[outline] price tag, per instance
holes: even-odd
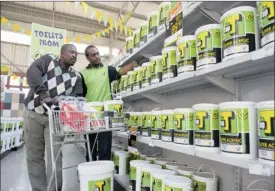
[[[272,168],[270,164],[253,163],[249,163],[249,173],[251,174],[260,175],[267,176],[271,176],[271,172]]]

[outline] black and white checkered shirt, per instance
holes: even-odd
[[[46,114],[46,110],[41,104],[41,100],[47,97],[55,98],[61,95],[66,96],[82,96],[83,92],[81,75],[77,72],[71,68],[67,71],[63,71],[59,63],[59,59],[51,55],[44,55],[33,63],[31,65],[28,69],[27,74],[27,79],[30,89],[29,93],[24,102],[26,107],[30,110],[40,114]]]

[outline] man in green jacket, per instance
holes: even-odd
[[[85,69],[81,71],[83,82],[83,89],[84,95],[88,102],[92,102],[112,100],[111,89],[110,83],[120,78],[120,76],[127,74],[128,71],[133,69],[134,65],[132,62],[119,70],[112,66],[104,66],[101,62],[101,58],[98,49],[93,45],[89,45],[85,50],[85,55],[88,61],[89,61],[89,65]],[[95,148],[92,154],[93,161],[97,160],[96,148],[98,148],[98,152],[99,160],[111,160],[111,156],[112,132],[105,132],[98,135],[98,145],[95,145]],[[89,134],[90,144],[90,148],[92,149],[96,138],[96,134]],[[88,153],[86,158],[88,162]]]

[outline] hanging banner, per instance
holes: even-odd
[[[30,54],[31,55],[30,62],[31,63],[35,60],[46,54],[53,54],[59,57],[61,48],[66,42],[66,30],[50,27],[41,25],[34,23],[32,23],[31,37]]]

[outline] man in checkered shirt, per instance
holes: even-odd
[[[24,138],[26,146],[27,160],[27,164],[30,181],[33,191],[45,191],[52,172],[52,165],[50,148],[49,127],[48,118],[46,110],[41,103],[45,103],[50,106],[56,103],[58,96],[81,96],[83,92],[81,75],[70,67],[75,64],[77,57],[77,51],[75,46],[71,44],[66,44],[61,47],[60,59],[50,55],[45,55],[32,63],[28,69],[26,76],[30,89],[27,97],[24,102],[26,107],[24,113],[24,121],[25,127]],[[58,191],[62,189],[62,170],[57,172],[58,187]],[[60,156],[56,163],[56,169],[62,168],[62,159]],[[60,142],[62,138],[53,137],[53,142]],[[59,146],[54,146],[55,157],[61,145]],[[46,148],[46,158],[47,170],[46,167],[44,157],[44,152]],[[52,184],[52,190],[54,190],[55,184]]]

